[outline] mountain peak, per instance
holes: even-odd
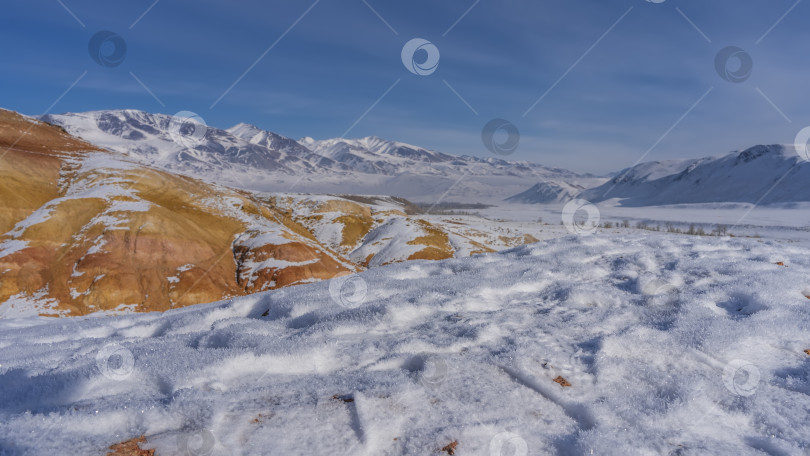
[[[777,145],[759,145],[724,155],[706,158],[642,163],[626,170],[604,186],[587,190],[579,196],[592,202],[600,202],[610,199],[620,199],[623,206],[641,206],[725,202],[764,204],[799,201],[810,201],[810,191],[805,183],[810,175],[810,164],[799,162],[794,146]]]
[[[235,136],[243,139],[247,139],[261,133],[265,133],[266,131],[252,124],[241,122],[225,130],[229,133]]]
[[[776,144],[774,145],[757,145],[744,150],[738,153],[737,158],[744,162],[748,162],[764,156],[776,156],[780,158],[785,158],[788,147],[782,145]]]
[[[566,202],[574,198],[582,189],[566,183],[560,182],[539,182],[527,190],[521,193],[505,199],[506,202],[514,203],[535,204],[549,204]]]
[[[262,129],[253,124],[242,122],[239,123],[227,129],[227,131],[229,131],[241,129],[249,129],[262,130]]]

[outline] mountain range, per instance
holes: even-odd
[[[726,202],[771,204],[810,201],[810,163],[799,156],[794,146],[776,145],[761,145],[720,156],[695,159],[659,161],[640,164],[617,173],[612,179],[602,185],[582,192],[579,197],[595,203],[613,200],[624,206],[636,207],[681,204]]]
[[[634,207],[717,202],[756,203],[765,204],[810,201],[810,188],[805,184],[810,176],[810,164],[801,159],[793,146],[761,145],[719,156],[695,159],[644,162],[604,178],[525,162],[508,161],[493,157],[455,156],[412,145],[376,137],[318,140],[308,137],[296,140],[244,123],[223,130],[180,117],[132,110],[111,110],[43,116],[41,120],[56,125],[100,148],[119,152],[139,162],[174,172],[249,190],[391,195],[419,202],[560,204],[576,197],[597,203]]]
[[[173,116],[130,110],[45,115],[41,120],[60,126],[70,133],[100,147],[122,153],[141,162],[176,172],[256,191],[301,191],[321,193],[385,194],[433,204],[441,197],[442,201],[483,202],[497,203],[541,181],[562,181],[591,187],[606,180],[526,162],[508,161],[492,157],[454,156],[399,142],[376,138],[315,140],[307,137],[298,141],[243,123],[227,129],[219,129]]]

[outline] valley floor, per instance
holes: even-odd
[[[713,203],[639,207],[624,207],[609,203],[597,204],[600,224],[610,223],[615,228],[606,231],[610,233],[625,233],[632,232],[640,222],[651,228],[660,227],[662,231],[666,231],[668,225],[686,232],[691,225],[701,228],[709,234],[720,225],[725,226],[730,234],[742,237],[758,237],[793,242],[800,242],[810,246],[810,203],[794,203],[778,205],[761,206],[745,203]],[[492,220],[503,220],[530,226],[541,220],[548,225],[559,225],[564,204],[552,205],[499,204],[477,212],[483,217]],[[543,230],[548,234],[535,236],[539,239],[546,239],[567,234],[568,230],[563,226]],[[615,229],[625,221],[629,222],[631,230]]]
[[[710,454],[803,454],[810,446],[810,251],[800,244],[772,240],[689,236],[638,231],[615,234],[606,231],[590,236],[568,236],[499,253],[437,262],[416,261],[375,268],[358,275],[156,314],[51,319],[35,318],[0,320],[0,454],[105,454],[107,446],[143,435],[158,455],[189,454],[375,455]]]

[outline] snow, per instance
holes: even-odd
[[[17,223],[13,229],[6,234],[12,238],[18,238],[22,236],[28,228],[47,221],[58,203],[54,199],[54,202],[45,205],[35,211],[23,220]]]
[[[149,202],[144,200],[130,201],[126,201],[114,200],[111,206],[105,211],[109,213],[116,212],[148,212],[152,206]]]
[[[102,236],[98,236],[95,240],[93,245],[89,248],[85,255],[92,255],[97,254],[103,252],[103,248],[107,243],[106,239]]]
[[[9,239],[0,243],[0,258],[8,256],[18,252],[27,248],[28,244],[26,241],[17,240],[13,239]]]
[[[70,312],[62,310],[57,310],[58,303],[55,299],[47,298],[48,292],[47,287],[31,294],[25,293],[20,293],[11,297],[0,305],[0,319],[4,320],[13,319],[37,317],[38,315],[61,316],[67,315]]]
[[[356,261],[361,262],[370,255],[374,255],[368,266],[377,266],[391,261],[391,259],[403,260],[426,247],[423,245],[409,243],[414,237],[412,233],[417,229],[414,222],[398,217],[390,220],[374,228],[364,237],[362,245],[351,253],[350,258]],[[383,245],[382,249],[378,245]]]
[[[0,319],[0,447],[8,454],[103,454],[108,445],[144,434],[158,454],[343,454],[347,455],[442,454],[439,449],[456,440],[456,455],[539,454],[800,454],[810,448],[810,357],[802,352],[810,347],[810,250],[802,244],[772,240],[685,236],[660,233],[618,234],[600,231],[590,236],[570,236],[498,253],[438,262],[417,261],[384,266],[332,281],[299,286],[164,313],[58,319],[36,318]]]
[[[639,222],[666,230],[667,224],[686,232],[692,223],[709,234],[720,225],[726,225],[729,233],[738,236],[761,237],[795,242],[810,243],[810,203],[794,203],[779,205],[756,206],[749,203],[720,203],[686,204],[646,207],[633,207],[615,206],[610,201],[596,204],[600,214],[601,223],[618,224],[628,220],[632,228],[603,230],[610,233],[626,233],[639,232],[635,228]],[[568,231],[559,225],[564,208],[563,204],[503,204],[476,211],[483,217],[504,226],[514,226],[540,239],[550,239]],[[537,225],[538,219],[549,225]]]

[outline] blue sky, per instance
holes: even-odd
[[[354,123],[348,138],[372,135],[408,142],[450,153],[489,156],[481,140],[481,128],[494,117],[509,120],[521,130],[521,145],[510,158],[594,173],[613,172],[644,160],[715,155],[761,143],[792,143],[798,131],[810,124],[810,104],[806,100],[806,75],[810,73],[810,29],[806,27],[810,3],[793,0],[666,0],[658,4],[642,0],[417,0],[406,2],[387,0],[290,0],[218,2],[207,0],[134,0],[126,2],[67,0],[34,0],[7,3],[0,24],[2,106],[32,115],[41,114],[67,91],[50,112],[129,108],[172,114],[183,110],[198,113],[210,126],[227,127],[242,121],[295,138],[311,136],[319,139],[342,136]],[[441,53],[438,69],[428,77],[410,73],[401,62],[402,45],[415,37],[431,41]],[[101,29],[119,34],[128,45],[124,62],[113,68],[98,65],[89,55],[88,42]],[[722,48],[734,45],[746,51],[754,62],[750,77],[743,84],[724,81],[715,69],[715,57]],[[226,91],[286,30],[290,31],[225,95]],[[546,96],[527,114],[527,110],[546,92]]]

